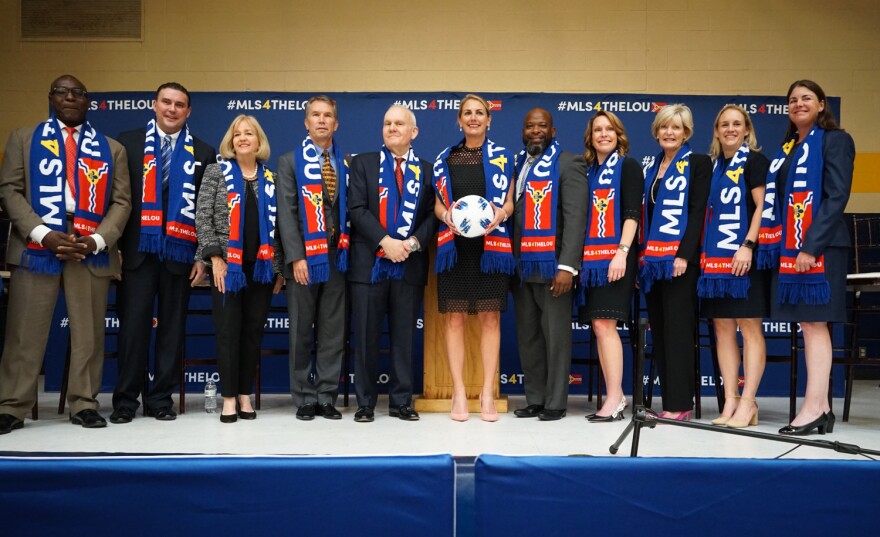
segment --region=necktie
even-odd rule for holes
[[[64,127],[68,134],[65,142],[66,160],[66,173],[68,186],[72,195],[76,195],[75,181],[77,146],[75,138],[76,128],[74,127]]]
[[[162,147],[162,185],[163,189],[167,188],[170,172],[170,167],[172,150],[171,141],[172,139],[170,135],[165,135]]]
[[[396,157],[395,159],[396,163],[395,176],[399,192],[402,196],[404,187],[403,188],[404,174],[402,167],[402,164],[405,158]]]
[[[324,150],[322,155],[324,159],[321,172],[323,181],[326,188],[329,200],[332,203],[335,198],[337,183],[336,173],[331,164],[329,154],[327,150]]]
[[[525,179],[534,161],[534,157],[528,156],[521,170],[517,179],[517,185],[516,200],[518,201],[522,195],[524,190],[525,184],[526,183]]]

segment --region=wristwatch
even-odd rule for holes
[[[758,246],[757,242],[747,239],[746,238],[742,244],[742,246],[748,248],[755,251]]]
[[[417,241],[414,237],[409,237],[407,241],[409,246],[410,252],[415,252],[419,251],[419,245]]]
[[[628,254],[630,250],[630,247],[624,244],[619,244],[618,246],[618,250]]]

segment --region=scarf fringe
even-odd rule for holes
[[[144,233],[140,233],[138,250],[146,253],[161,254],[163,251],[163,237],[159,235],[151,235]]]
[[[435,272],[439,273],[451,270],[457,261],[457,250],[453,248],[443,253],[438,253],[435,263]]]
[[[83,261],[83,263],[96,268],[104,268],[109,266],[109,255],[105,252],[94,255],[88,255]]]
[[[512,255],[484,251],[480,262],[481,272],[486,273],[501,273],[510,275],[514,273],[516,262]]]
[[[642,287],[645,293],[649,293],[654,282],[660,280],[671,280],[673,277],[673,260],[664,261],[650,262],[644,264],[640,269],[639,275]]]
[[[581,276],[581,281],[583,285],[591,287],[601,287],[609,284],[608,277],[608,268],[606,265],[605,267],[587,268],[582,269]]]
[[[747,299],[751,281],[748,277],[721,278],[716,278],[705,276],[701,276],[698,282],[697,292],[699,297],[704,298],[720,298],[729,297],[739,299]]]
[[[194,262],[196,247],[195,243],[185,242],[187,243],[182,243],[165,238],[164,251],[160,253],[160,258],[182,263],[190,263]]]
[[[325,282],[329,280],[330,271],[329,262],[323,262],[308,266],[309,276],[309,283],[311,284]]]
[[[349,251],[347,248],[337,248],[336,264],[337,270],[342,273],[347,272]],[[328,277],[329,279],[329,272]]]
[[[779,263],[780,250],[778,246],[774,248],[758,249],[757,254],[757,268],[762,270],[767,269],[774,269],[778,267]]]
[[[802,301],[808,305],[828,304],[830,300],[830,284],[826,281],[814,283],[803,283],[779,282],[778,287],[778,299],[780,304],[797,304]]]
[[[255,281],[262,283],[271,283],[274,279],[274,272],[271,260],[258,259],[255,264],[253,277]]]
[[[519,265],[519,270],[522,278],[527,278],[537,271],[544,280],[552,280],[555,276],[558,266],[557,262],[554,260],[520,260]]]
[[[35,254],[26,250],[22,252],[21,261],[21,266],[35,274],[52,275],[59,275],[62,271],[62,263],[47,250],[47,255]]]
[[[376,283],[380,281],[388,279],[397,280],[401,280],[404,274],[405,268],[402,263],[395,263],[383,258],[377,258],[371,272],[371,283]]]
[[[228,271],[225,278],[226,293],[230,293],[234,294],[238,292],[246,286],[246,278],[244,274],[245,273]]]

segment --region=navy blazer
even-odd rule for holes
[[[375,263],[379,243],[388,233],[380,223],[379,216],[378,184],[379,178],[379,152],[372,152],[355,156],[351,164],[347,202],[351,225],[351,244],[348,280],[361,283],[370,283],[372,269]],[[420,251],[411,254],[405,262],[404,281],[412,285],[426,286],[428,270],[428,248],[431,239],[436,232],[438,222],[434,215],[435,196],[432,183],[432,164],[420,158],[421,172],[421,194],[414,221],[412,235],[419,241]]]
[[[144,152],[146,128],[138,129],[121,133],[116,139],[126,148],[132,196],[132,209],[120,242],[120,247],[123,258],[123,270],[136,268],[142,264],[147,254],[139,251],[141,210],[142,206]],[[214,148],[198,138],[193,137],[195,168],[194,176],[196,191],[196,200],[206,166],[216,161],[216,152]],[[167,268],[174,274],[189,274],[193,263],[178,263],[170,260],[165,263]]]

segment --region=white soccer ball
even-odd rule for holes
[[[486,228],[490,225],[494,218],[494,210],[491,204],[483,197],[475,195],[469,195],[461,198],[453,203],[451,210],[451,220],[462,236],[471,238],[485,235]]]

